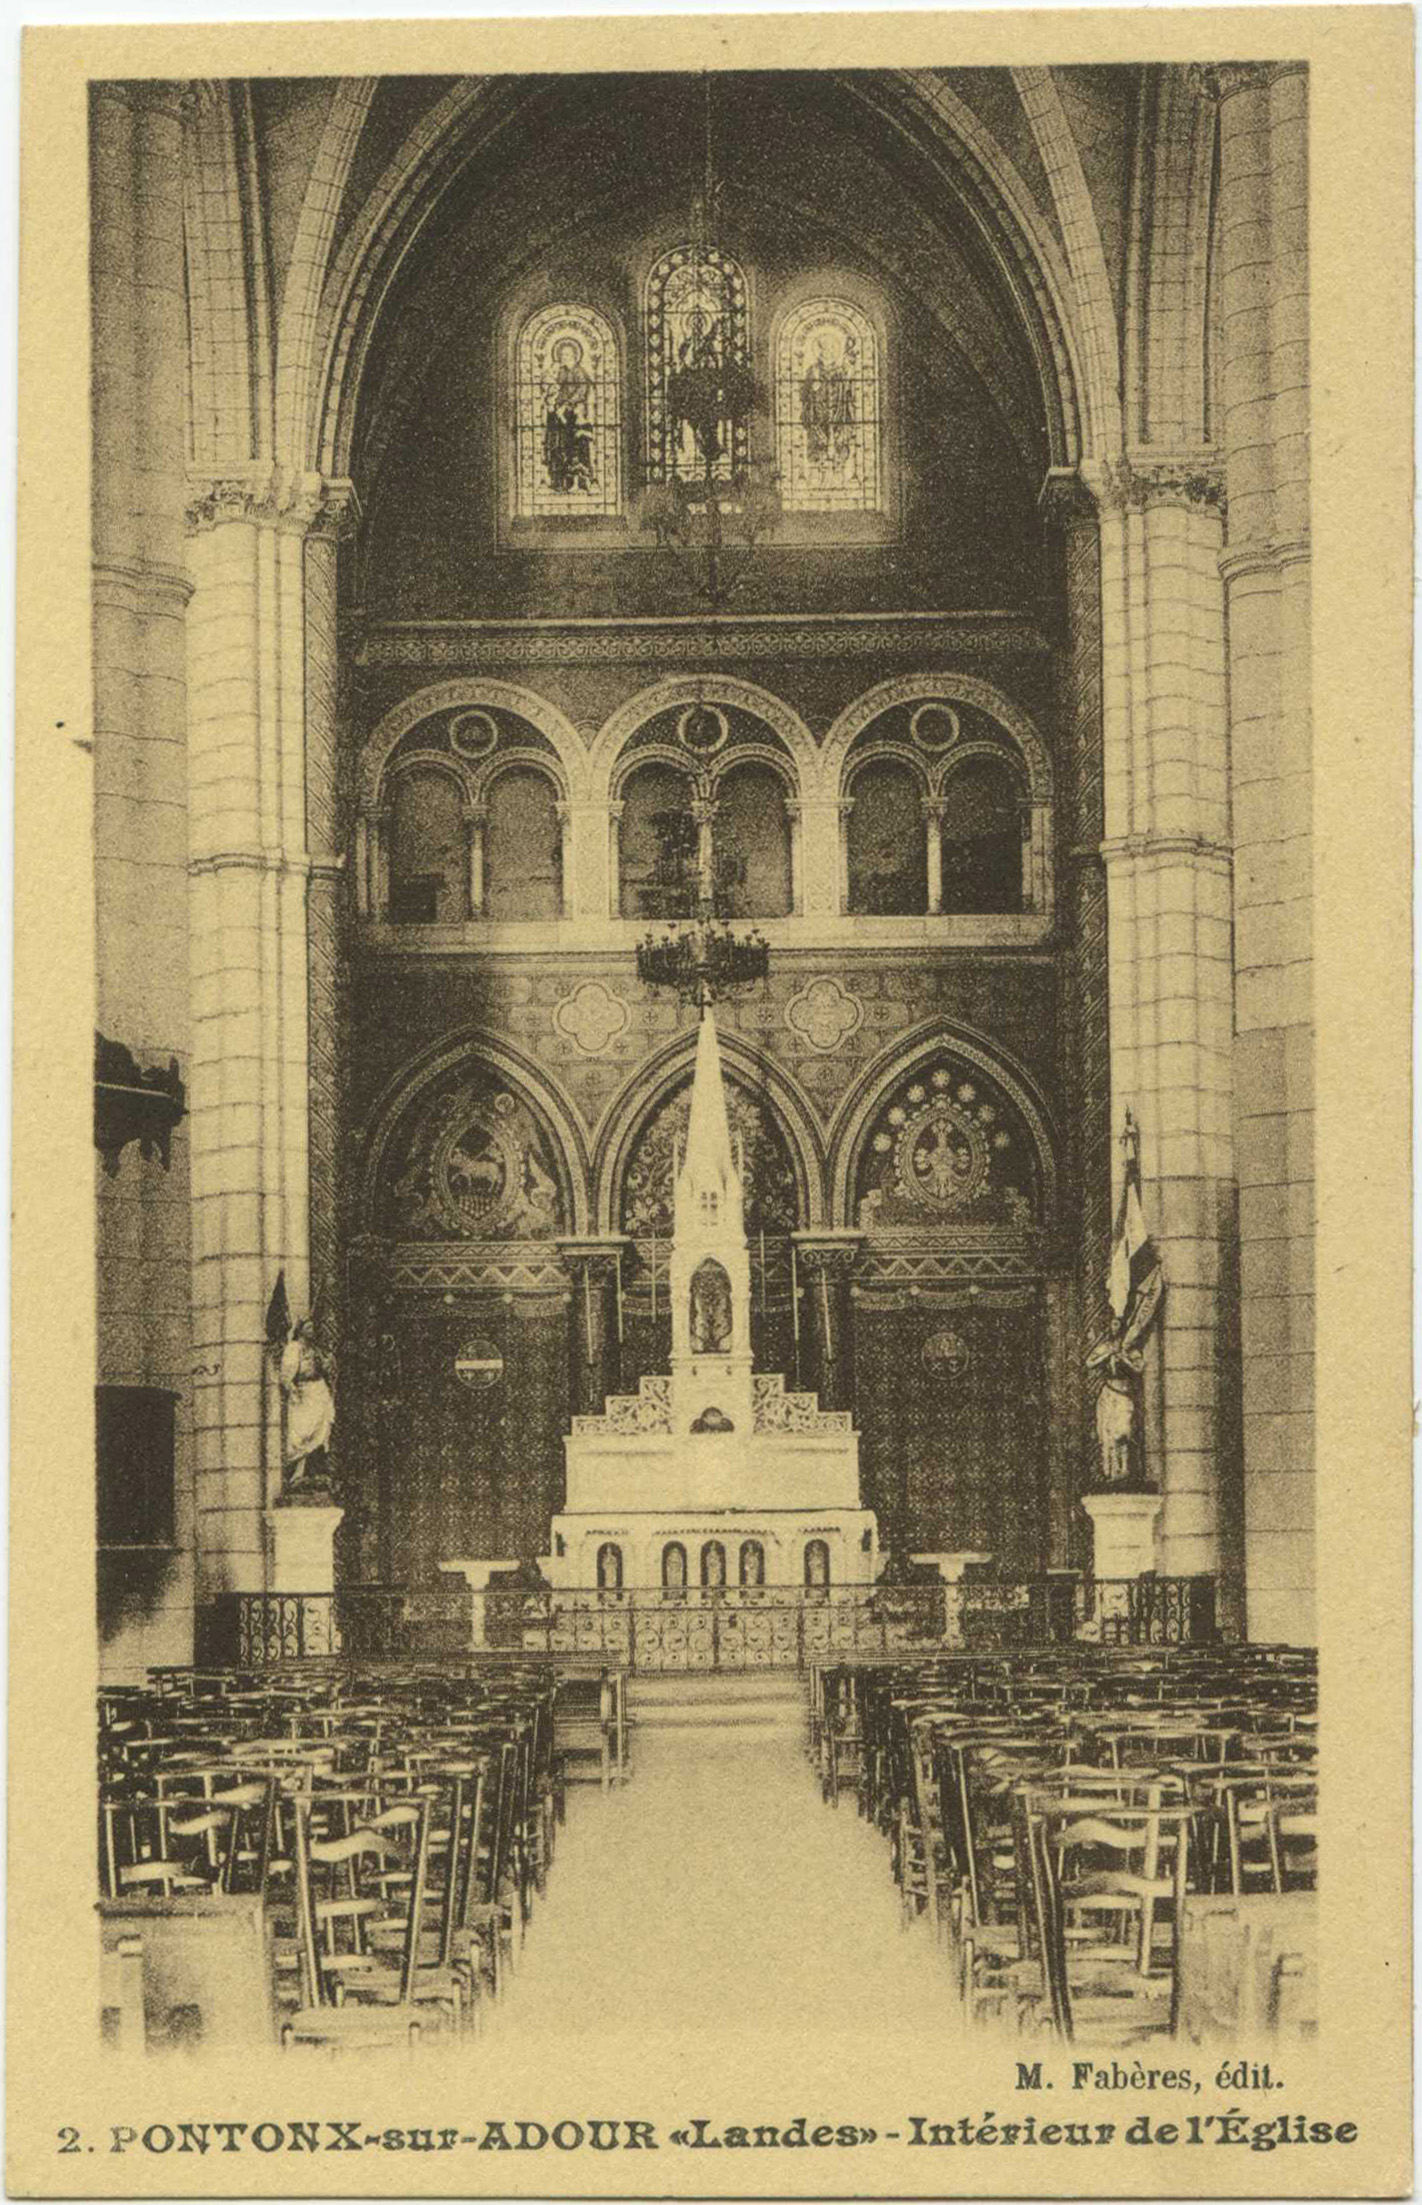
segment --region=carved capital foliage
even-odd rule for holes
[[[1305,72],[1306,64],[1294,61],[1251,61],[1191,64],[1188,69],[1188,79],[1196,95],[1219,105],[1240,92],[1265,90],[1283,76]]]
[[[848,1279],[860,1255],[865,1236],[859,1232],[830,1240],[819,1241],[801,1234],[795,1234],[796,1261],[801,1270],[808,1274],[824,1273],[831,1281]]]
[[[1214,451],[1156,452],[1143,449],[1091,467],[1089,484],[1101,511],[1122,514],[1167,506],[1190,511],[1223,513],[1226,501],[1223,465]]]
[[[350,480],[326,478],[317,473],[260,465],[212,476],[190,475],[186,517],[189,534],[225,525],[244,522],[284,528],[302,536],[338,536],[359,519],[359,501]]]
[[[136,114],[160,115],[182,120],[195,116],[201,103],[202,84],[179,80],[150,79],[104,80],[95,87],[98,96],[126,106]]]

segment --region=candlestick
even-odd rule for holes
[[[759,1231],[759,1245],[761,1282],[761,1308],[763,1319],[766,1313],[767,1301],[766,1255],[764,1227]]]
[[[594,1362],[594,1330],[591,1291],[591,1269],[590,1264],[585,1263],[584,1272],[586,1336],[588,1361],[590,1365]]]
[[[795,1378],[797,1392],[800,1385],[800,1319],[797,1252],[793,1238],[790,1245],[791,1307]]]
[[[651,1239],[651,1308],[652,1322],[657,1322],[657,1232],[653,1229]]]

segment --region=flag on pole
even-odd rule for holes
[[[1142,1208],[1137,1128],[1128,1110],[1122,1139],[1125,1167],[1107,1278],[1108,1297],[1115,1324],[1114,1353],[1139,1366],[1138,1351],[1160,1308],[1164,1283],[1160,1256],[1146,1224]]]
[[[266,1337],[269,1348],[275,1349],[284,1347],[291,1332],[291,1315],[287,1296],[283,1269],[279,1273],[269,1303],[266,1316]]]

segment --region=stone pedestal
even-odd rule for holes
[[[265,1510],[270,1555],[269,1590],[276,1593],[330,1594],[334,1592],[334,1539],[345,1511],[333,1504],[286,1500]]]
[[[465,1558],[444,1561],[439,1564],[441,1572],[460,1575],[465,1579],[470,1595],[471,1627],[471,1647],[477,1649],[486,1646],[486,1604],[484,1597],[492,1574],[516,1569],[519,1565],[518,1558],[492,1559]]]
[[[1135,1578],[1157,1570],[1157,1524],[1163,1507],[1163,1496],[1156,1492],[1101,1492],[1086,1495],[1082,1504],[1093,1525],[1093,1576],[1098,1580]]]

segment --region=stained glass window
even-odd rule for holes
[[[517,461],[516,510],[519,517],[542,519],[617,515],[622,508],[620,376],[617,343],[607,322],[591,308],[562,304],[542,308],[523,325],[517,344]]]
[[[674,249],[655,264],[648,278],[646,295],[648,479],[704,479],[708,455],[715,480],[726,481],[745,470],[748,459],[748,394],[751,381],[746,281],[738,264],[716,247],[687,244]]]
[[[776,359],[776,438],[780,496],[786,510],[874,512],[882,506],[880,446],[881,386],[878,339],[871,323],[857,307],[843,300],[817,299],[801,305],[782,324]]]

